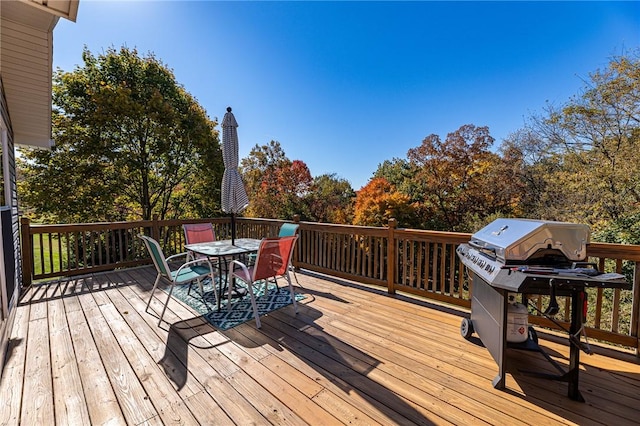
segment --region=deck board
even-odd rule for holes
[[[57,424],[89,424],[90,420],[84,391],[81,380],[70,331],[62,299],[55,299],[48,303],[49,307],[50,346],[56,349],[51,351],[51,367],[53,375],[53,391],[56,421]]]
[[[477,424],[515,425],[636,424],[640,411],[640,362],[633,354],[594,346],[597,354],[581,356],[580,388],[587,402],[580,403],[567,399],[567,384],[521,374],[519,369],[554,372],[552,366],[538,353],[510,350],[506,388],[503,392],[490,386],[498,368],[477,337],[466,341],[458,333],[462,311],[402,295],[390,296],[384,290],[307,273],[297,273],[300,284],[295,291],[306,295],[296,316],[291,305],[264,317],[259,331],[251,321],[226,331],[217,330],[182,303],[171,299],[161,327],[156,325],[167,294],[156,290],[148,312],[144,312],[156,274],[152,267],[141,267],[47,283],[33,287],[21,297],[0,387],[0,424],[151,424],[229,424],[362,425],[417,424],[424,425]],[[540,345],[562,365],[568,365],[568,348],[564,337],[541,332]]]

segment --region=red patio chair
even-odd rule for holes
[[[183,224],[183,229],[185,237],[185,244],[193,244],[205,242],[211,242],[216,240],[215,233],[213,227],[211,223],[195,223],[191,224]]]
[[[299,236],[295,235],[294,236],[275,238],[266,238],[262,240],[254,264],[249,266],[237,260],[233,260],[229,265],[228,281],[229,285],[228,298],[228,302],[227,307],[230,312],[231,306],[232,291],[238,282],[242,282],[247,288],[251,301],[257,328],[261,327],[254,290],[259,289],[260,284],[264,284],[264,291],[266,294],[268,280],[272,278],[284,277],[287,281],[295,312],[297,313],[298,309],[288,267],[290,263],[294,244]]]

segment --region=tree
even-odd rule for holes
[[[417,171],[415,177],[422,189],[424,199],[417,208],[421,217],[425,219],[424,227],[431,229],[440,229],[454,231],[469,231],[468,227],[471,222],[498,212],[508,215],[516,201],[515,196],[507,171],[498,155],[489,150],[495,140],[490,136],[488,127],[477,127],[471,124],[462,126],[454,132],[448,134],[444,143],[438,136],[433,134],[424,139],[421,146],[408,150],[408,160]]]
[[[313,179],[312,189],[306,198],[305,201],[308,206],[312,221],[340,224],[351,224],[353,219],[353,205],[356,194],[347,180],[339,178],[334,174],[324,174]]]
[[[510,134],[503,142],[499,150],[502,157],[503,163],[508,170],[507,174],[513,185],[514,189],[518,191],[517,204],[514,208],[514,214],[520,217],[524,217],[549,220],[557,220],[564,216],[564,199],[566,192],[554,177],[561,171],[562,156],[535,132],[530,129],[524,128]]]
[[[122,47],[119,52],[112,48],[102,55],[94,56],[85,48],[83,55],[84,65],[71,72],[57,71],[54,76],[53,97],[53,133],[55,145],[51,151],[25,151],[21,165],[25,178],[21,188],[24,202],[39,214],[50,214],[62,221],[79,221],[149,219],[156,213],[162,218],[177,217],[189,211],[215,211],[220,197],[208,197],[195,200],[201,192],[191,190],[197,180],[218,189],[223,170],[218,135],[212,122],[193,97],[177,83],[172,72],[151,54],[143,58],[134,50]],[[185,201],[197,207],[190,208]]]
[[[306,164],[299,160],[292,161],[288,159],[278,141],[271,141],[269,145],[255,146],[251,151],[248,157],[241,161],[241,171],[245,181],[250,201],[249,206],[245,212],[246,216],[279,219],[290,219],[298,213],[304,220],[310,217],[304,199],[311,191],[312,177]]]
[[[407,227],[407,223],[410,223],[414,214],[413,206],[409,202],[409,197],[397,191],[395,187],[383,178],[372,178],[361,190],[357,191],[354,213],[354,224],[368,226],[386,226],[390,218],[396,218],[400,227]]]
[[[585,89],[560,108],[548,107],[546,116],[534,119],[533,127],[540,137],[561,154],[561,170],[550,177],[565,189],[564,216],[599,227],[611,221],[618,221],[639,211],[640,197],[640,57],[637,51],[633,56],[612,58],[606,69],[593,72],[585,83]]]
[[[422,202],[424,199],[424,193],[421,187],[416,180],[417,167],[406,159],[393,158],[392,160],[385,160],[383,163],[379,164],[377,169],[372,176],[375,178],[384,178],[400,192],[409,196],[412,202]]]
[[[256,206],[255,195],[263,190],[263,182],[268,171],[272,169],[277,169],[290,162],[286,156],[279,142],[271,140],[269,144],[260,146],[256,144],[251,150],[248,156],[240,160],[240,169],[250,200],[250,204],[245,214],[249,216],[259,217],[254,211]],[[275,182],[272,182],[268,187],[276,187]],[[275,173],[271,173],[270,176],[275,176]]]

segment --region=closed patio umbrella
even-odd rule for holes
[[[222,199],[222,210],[227,213],[231,213],[232,243],[234,242],[236,234],[235,223],[235,215],[243,211],[248,206],[249,202],[247,194],[238,169],[239,156],[238,153],[238,140],[237,129],[238,125],[232,111],[232,107],[227,107],[227,111],[223,118],[222,125],[223,132],[222,139],[222,151],[224,164],[225,168],[222,181],[221,195]]]

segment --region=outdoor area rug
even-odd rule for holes
[[[216,310],[216,301],[211,279],[203,280],[204,290],[204,299],[196,282],[192,285],[190,295],[188,285],[176,286],[173,291],[172,296],[189,306],[201,315],[217,329],[226,330],[243,323],[254,319],[250,298],[248,294],[241,297],[234,297],[230,313],[227,309],[227,296],[222,297],[220,310]],[[270,284],[266,295],[262,294],[264,286],[260,286],[260,292],[256,294],[256,302],[260,316],[292,304],[290,293],[285,285],[278,292],[274,284]],[[299,294],[295,295],[297,301],[303,300],[306,296]],[[169,292],[167,287],[164,291]]]

